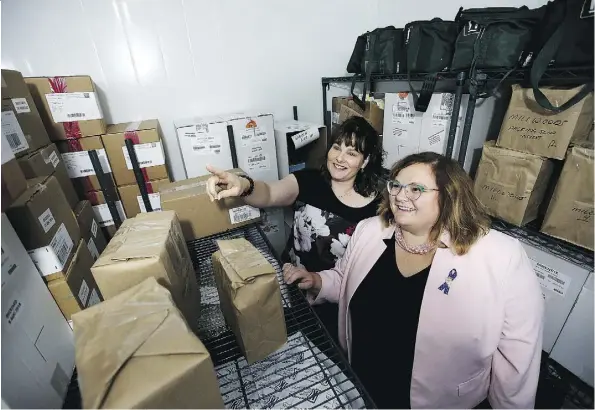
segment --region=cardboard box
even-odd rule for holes
[[[478,167],[474,185],[474,193],[486,208],[489,214],[516,225],[521,226],[537,218],[540,205],[544,197],[553,168],[552,162],[539,156],[496,147],[494,141],[485,142],[480,163]]]
[[[91,204],[95,217],[105,236],[108,241],[113,237],[117,230],[115,223],[104,196],[103,191],[99,190],[100,191],[91,191],[86,193],[85,195],[87,199]],[[121,221],[122,222],[128,218],[123,207],[121,200],[118,200],[114,202]]]
[[[288,340],[280,289],[275,270],[271,264],[264,258],[257,249],[244,238],[238,238],[229,240],[218,240],[217,244],[220,250],[212,255],[213,269],[222,311],[226,321],[233,331],[240,346],[249,364],[262,360],[285,344]]]
[[[558,257],[533,245],[519,237],[524,248],[531,262],[542,287],[542,292],[545,303],[544,328],[543,335],[543,349],[546,353],[550,353],[555,343],[586,280],[593,269],[580,266]]]
[[[511,99],[499,135],[497,145],[503,147],[542,156],[547,158],[564,159],[570,143],[586,140],[593,126],[593,92],[585,98],[564,112],[555,114],[540,107],[536,102],[531,88],[523,88],[518,85],[514,85]],[[562,105],[578,92],[581,86],[571,89],[540,88],[547,98],[557,106]]]
[[[200,309],[200,292],[190,256],[182,234],[178,218],[174,212],[162,212],[140,213],[134,218],[126,219],[92,268],[93,275],[105,299],[109,299],[153,276],[170,291],[177,306],[183,313],[192,329],[196,331]]]
[[[2,355],[1,367],[2,399],[9,408],[62,408],[64,398],[68,389],[74,366],[74,348],[72,331],[51,296],[46,286],[5,214],[1,215],[2,280],[1,300],[2,318],[2,333],[1,337]]]
[[[1,179],[1,210],[3,211],[27,189],[27,182],[19,165],[18,162],[8,144],[6,139],[3,134],[1,137],[1,146],[0,150],[1,154],[1,171],[0,175]]]
[[[319,168],[326,163],[326,157],[328,150],[327,130],[325,126],[299,121],[290,121],[275,124],[275,136],[277,152],[279,177],[283,178],[289,174],[303,168]],[[300,136],[304,134],[307,138],[309,135],[318,136],[315,140],[291,153],[288,150],[289,140]]]
[[[127,217],[133,217],[142,212],[147,212],[138,185],[134,184],[135,185],[130,185],[118,187],[118,191],[126,213]],[[170,183],[169,179],[163,179],[161,180],[151,181],[146,183],[147,190],[153,211],[161,211],[161,201],[159,191],[160,187],[164,186]]]
[[[582,289],[574,306],[551,352],[550,358],[563,366],[590,386],[593,387],[594,383],[594,319],[594,276],[592,272]]]
[[[49,138],[37,108],[21,73],[13,70],[2,70],[2,131],[9,139],[10,146],[14,154],[18,156],[38,149],[49,144]]]
[[[235,147],[239,167],[243,169],[255,180],[272,181],[279,180],[274,133],[274,123],[272,114],[250,113],[238,113],[207,117],[201,117],[175,121],[176,130],[186,172],[188,178],[199,177],[207,174],[206,164],[210,164],[221,169],[229,169],[234,167],[231,155],[231,150],[227,128],[228,125],[232,127]]]
[[[20,166],[26,178],[29,179],[53,175],[58,181],[63,192],[71,208],[74,209],[79,200],[63,161],[54,143],[37,151],[28,154],[18,160]]]
[[[350,98],[346,99],[340,99],[337,103],[337,108],[339,108],[339,113],[338,124],[342,123],[344,120],[353,116],[360,116],[366,119],[373,127],[379,135],[383,135],[384,122],[384,109],[380,107],[376,101],[365,101],[365,111]],[[335,106],[334,99],[333,97],[333,106]]]
[[[571,147],[547,210],[541,229],[543,233],[559,238],[594,251],[594,218],[595,210],[593,205],[595,200],[593,191],[594,181],[594,155],[593,144],[584,147],[578,146]]]
[[[148,279],[97,306],[85,310],[73,316],[76,350],[76,365],[80,380],[90,381],[80,386],[83,408],[224,408],[217,378],[208,350],[192,332],[174,305],[170,293],[153,278]]]
[[[99,229],[99,225],[96,219],[91,203],[87,200],[83,200],[77,204],[74,210],[75,216],[81,232],[81,238],[85,243],[94,261],[95,261],[104,250],[107,244],[103,231]]]
[[[165,163],[165,156],[160,135],[159,124],[157,120],[147,120],[139,122],[109,125],[105,135],[101,136],[113,171],[114,177],[118,186],[136,184],[136,180],[125,143],[125,139],[131,139],[135,145],[135,149],[139,165],[147,181],[169,179],[168,173]]]
[[[81,240],[79,242],[72,260],[68,268],[60,272],[45,277],[47,284],[49,290],[64,316],[66,320],[70,320],[72,315],[88,307],[95,305],[103,300],[101,293],[91,273],[91,267],[94,261],[85,243]]]
[[[206,191],[206,183],[209,176],[189,179],[168,184],[160,187],[161,204],[162,210],[170,210],[175,211],[179,219],[183,234],[187,241],[211,235],[260,221],[260,210],[245,204],[244,198],[234,197],[211,202]],[[242,174],[242,170],[237,169],[231,171]]]
[[[46,77],[24,78],[38,108],[51,140],[55,141],[100,135],[105,133],[106,125],[93,81],[89,76],[66,76],[62,77]]]
[[[61,189],[58,180],[53,176],[36,178],[28,181],[29,188],[7,209],[6,213],[12,225],[21,239],[31,258],[43,277],[62,271],[68,267],[80,238],[80,230],[73,212]]]
[[[94,136],[72,140],[55,142],[60,153],[68,174],[72,181],[76,191],[81,199],[85,197],[85,193],[94,190],[100,190],[101,188],[89,156],[88,151],[92,150],[96,150],[104,173],[111,173],[112,171],[100,136]]]

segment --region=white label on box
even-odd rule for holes
[[[101,302],[97,292],[96,289],[93,289],[90,296],[87,307],[90,307]]]
[[[135,144],[134,147],[136,154],[138,163],[140,168],[143,168],[157,166],[166,164],[161,141],[155,142],[139,144]],[[125,159],[127,167],[130,171],[133,169],[126,146],[123,146],[122,149]]]
[[[150,203],[153,211],[161,211],[160,193],[151,193],[153,194],[148,194]],[[144,202],[141,195],[138,195],[137,198],[138,203],[141,210],[141,212],[146,212],[146,210]]]
[[[235,224],[244,222],[253,219],[260,217],[260,209],[247,205],[242,206],[230,209],[229,212],[231,224]]]
[[[569,276],[562,273],[530,258],[535,273],[542,287],[551,291],[554,293],[564,297],[569,287],[572,280]]]
[[[45,233],[46,233],[52,228],[55,223],[55,220],[52,213],[50,209],[48,207],[38,218],[38,219]]]
[[[54,122],[59,123],[77,121],[83,121],[101,119],[103,116],[94,92],[75,92],[69,93],[45,94]]]
[[[13,106],[17,114],[26,113],[30,113],[31,111],[26,99],[27,98],[13,98],[12,101]]]
[[[270,169],[270,159],[266,153],[259,153],[255,155],[249,155],[247,158],[246,163],[248,171],[261,171]]]
[[[80,151],[78,152],[62,153],[61,155],[70,178],[77,178],[95,175],[95,171],[91,162],[88,151]],[[104,173],[111,173],[111,169],[106,154],[105,149],[100,149],[96,151]]]
[[[266,130],[259,127],[255,127],[253,128],[248,128],[240,132],[239,134],[241,142],[244,147],[255,144],[260,143],[266,142],[268,140],[268,136]]]
[[[339,124],[339,113],[335,112],[332,112],[331,115],[331,122],[334,124]]]
[[[48,158],[44,158],[44,161],[46,164],[51,163],[55,169],[59,163],[60,162],[59,157],[56,151],[52,151],[52,152]]]
[[[395,104],[393,104],[392,109],[392,124],[415,124],[415,114],[411,112],[411,108],[408,99],[403,100],[399,101]]]
[[[83,308],[87,307],[87,303],[89,296],[89,288],[85,280],[83,279],[78,293],[78,297],[80,301]]]
[[[92,256],[94,261],[98,259],[99,255],[100,256],[97,248],[93,240],[93,238],[90,238],[87,244],[87,247],[89,251]]]
[[[38,248],[31,250],[27,251],[31,259],[43,277],[51,274],[62,270],[63,266],[56,254],[54,250],[49,246]]]
[[[11,276],[16,270],[18,266],[15,259],[9,251],[2,248],[1,251],[1,264],[2,284],[2,288]]]
[[[97,222],[93,219],[91,227],[91,232],[94,238],[98,237],[97,236],[97,232],[98,228]]]
[[[192,142],[192,149],[194,154],[201,155],[216,155],[220,153],[222,145],[221,138],[220,136],[206,135],[197,135]]]
[[[318,139],[320,135],[318,127],[311,127],[307,129],[296,134],[291,137],[294,143],[295,148],[298,149]]]
[[[73,247],[73,242],[63,222],[50,242],[50,247],[54,249],[56,255],[61,264],[64,265],[66,262],[71,251]]]
[[[20,313],[23,309],[23,300],[19,293],[15,291],[15,293],[12,297],[12,299],[6,312],[3,312],[3,317],[5,318],[7,325],[12,325],[15,321]]]
[[[103,227],[114,225],[114,221],[110,212],[109,208],[107,204],[99,204],[101,205],[92,206],[100,226]],[[122,222],[126,219],[125,213],[121,201],[116,201],[115,204],[117,210]]]
[[[1,124],[2,134],[6,139],[13,153],[16,154],[26,150],[30,148],[23,132],[13,111],[5,111],[1,113]]]

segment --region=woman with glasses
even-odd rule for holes
[[[381,198],[379,180],[383,172],[382,164],[383,158],[382,144],[374,128],[362,117],[353,117],[344,121],[336,130],[330,143],[325,162],[320,169],[304,169],[293,173],[279,181],[272,182],[256,181],[210,167],[207,169],[214,175],[207,181],[207,191],[212,200],[241,195],[247,204],[260,208],[294,205],[294,217],[293,228],[281,261],[312,271],[321,271],[334,267],[337,260],[344,252],[356,226],[360,221],[375,215]],[[337,340],[337,304],[321,304],[316,307],[317,312],[330,333]]]
[[[427,152],[408,156],[393,166],[377,216],[363,221],[358,225],[345,253],[334,268],[316,273],[297,268],[286,267],[284,274],[287,283],[301,282],[313,304],[329,301],[339,304],[339,339],[355,371],[377,406],[381,408],[469,408],[486,406],[486,397],[493,408],[530,408],[534,406],[541,355],[543,303],[541,291],[530,262],[519,241],[490,228],[490,219],[473,193],[471,180],[457,162],[438,154]]]

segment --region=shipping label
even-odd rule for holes
[[[88,151],[80,151],[78,152],[62,153],[61,156],[70,178],[77,178],[95,175],[95,171],[92,164]],[[104,173],[112,173],[111,168],[104,148],[96,151]]]
[[[1,262],[2,288],[11,277],[12,274],[17,270],[18,266],[14,257],[7,249],[1,248]]]
[[[46,94],[45,96],[54,121],[57,123],[94,120],[103,118],[103,116],[95,92],[75,92],[69,93]]]
[[[54,226],[55,222],[56,222],[50,209],[48,207],[38,218],[38,219],[45,233],[46,233]]]
[[[192,144],[192,152],[197,155],[216,155],[220,154],[222,146],[222,140],[220,136],[209,135],[205,134],[199,134],[193,139]]]
[[[534,271],[542,287],[562,297],[565,296],[569,288],[572,279],[567,275],[562,273],[531,258],[530,258]]]
[[[260,217],[260,209],[247,205],[242,206],[230,209],[229,212],[231,224],[236,224]]]
[[[153,211],[161,211],[160,193],[151,193],[153,194],[148,194],[150,203]],[[143,199],[141,195],[138,195],[137,198],[138,203],[141,210],[141,212],[146,212],[146,208]]]
[[[89,288],[85,280],[83,279],[78,293],[78,297],[82,307],[84,308],[87,307],[87,303],[89,296]]]
[[[415,124],[415,114],[411,110],[411,108],[408,99],[404,99],[396,102],[392,107],[392,124]]]
[[[114,225],[114,221],[108,206],[107,204],[102,204],[93,206],[93,210],[98,221],[100,226],[103,227]],[[121,201],[116,201],[115,204],[117,210],[121,221],[125,221],[126,217]]]
[[[95,243],[93,240],[93,238],[90,238],[87,244],[87,247],[94,261],[97,260],[100,255]]]
[[[14,108],[17,114],[26,113],[30,113],[31,111],[27,101],[26,98],[14,98],[11,100]]]
[[[241,141],[242,146],[246,147],[255,144],[264,143],[268,141],[268,136],[266,130],[259,127],[252,127],[254,128],[249,128],[239,131],[239,137]]]
[[[246,167],[248,171],[262,171],[270,169],[270,159],[267,153],[258,153],[253,155],[249,155],[246,160]]]
[[[50,246],[54,251],[62,267],[64,266],[73,248],[73,242],[63,222],[50,242]]]
[[[44,158],[44,162],[47,164],[51,163],[54,169],[56,168],[60,161],[59,157],[56,151],[52,151],[52,153],[46,158]]]
[[[1,123],[2,135],[7,141],[14,154],[17,154],[28,149],[29,145],[13,111],[3,111],[1,114]]]
[[[145,143],[141,144],[135,144],[134,147],[139,167],[142,168],[157,166],[166,164],[162,144],[159,140],[158,142]],[[130,171],[133,169],[128,152],[127,147],[123,145],[122,149],[125,159],[127,167]]]
[[[90,307],[101,302],[100,297],[99,299],[98,293],[96,289],[93,289],[89,298],[89,299],[87,307]]]

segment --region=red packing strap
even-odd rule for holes
[[[84,151],[79,139],[69,139],[68,141],[67,139],[67,144],[69,152],[77,152]],[[85,177],[82,177],[83,181],[84,189],[86,192],[94,190],[91,180],[89,176]]]
[[[140,140],[137,132],[135,131],[125,131],[124,136],[125,140],[129,139],[135,144],[140,144]],[[141,171],[146,184],[150,182],[149,178],[148,173],[146,168],[140,168]]]
[[[99,199],[97,193],[97,191],[89,191],[85,193],[85,194],[88,200],[90,201],[93,206],[99,205]]]
[[[62,123],[65,133],[67,139],[78,139],[82,137],[80,127],[78,121],[73,121],[71,122],[66,122]],[[66,93],[67,89],[66,80],[62,77],[54,77],[52,78],[48,78],[50,89],[52,93]]]
[[[150,182],[146,182],[146,185],[147,193],[150,194],[154,193],[153,186],[152,188],[152,183]]]

